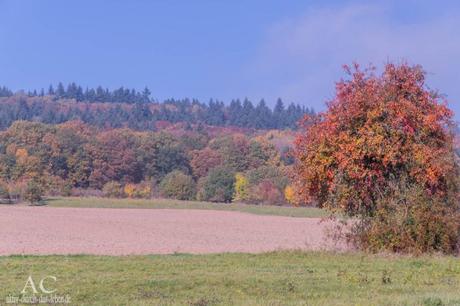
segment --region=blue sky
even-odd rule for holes
[[[102,86],[112,88],[123,86],[141,88],[148,86],[156,99],[194,97],[206,101],[210,98],[218,98],[227,102],[231,99],[248,97],[256,101],[264,97],[271,106],[278,97],[322,110],[326,100],[333,96],[335,82],[343,75],[341,66],[356,61],[362,64],[373,63],[379,67],[388,60],[398,61],[403,60],[423,65],[428,73],[428,84],[446,94],[450,105],[456,112],[460,113],[460,5],[453,1],[288,1],[250,0],[217,1],[174,1],[102,1],[0,0],[0,84],[15,89],[47,88],[50,83],[74,81],[85,86]]]

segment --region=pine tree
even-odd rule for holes
[[[284,128],[285,122],[285,110],[283,100],[282,102],[281,98],[278,98],[273,111],[273,115],[274,127],[277,128]]]
[[[48,89],[48,95],[51,95],[49,96],[55,95],[55,93],[54,89],[52,85],[50,85]]]
[[[149,89],[147,88],[149,87],[145,87],[142,93],[141,99],[142,97],[142,102],[146,103],[150,102],[150,97],[151,93]]]
[[[59,98],[64,98],[66,94],[66,92],[64,88],[64,85],[60,82],[59,82],[56,92],[56,96]]]
[[[243,103],[242,110],[241,122],[242,120],[242,127],[253,127],[254,125],[253,123],[255,119],[254,108],[253,104],[252,104],[246,97]]]

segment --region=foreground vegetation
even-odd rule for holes
[[[45,203],[50,206],[55,207],[73,207],[96,208],[139,208],[162,209],[191,209],[214,210],[237,211],[261,215],[270,215],[313,218],[316,217],[325,217],[329,215],[326,211],[318,208],[310,207],[287,207],[267,205],[255,205],[231,203],[216,203],[193,201],[183,201],[167,199],[119,199],[91,197],[57,197],[48,199]]]
[[[347,254],[287,252],[276,252],[256,255],[243,254],[189,255],[182,254],[172,255],[115,257],[93,256],[22,256],[0,257],[1,272],[0,277],[0,296],[2,300],[8,295],[19,295],[29,275],[38,280],[48,274],[58,277],[54,285],[57,295],[69,294],[73,304],[120,305],[257,305],[413,305],[460,305],[460,264],[457,257],[394,257]]]
[[[305,125],[305,129],[295,141],[295,185],[301,199],[307,200],[314,199],[320,207],[341,212],[357,220],[352,229],[352,238],[358,247],[374,252],[384,251],[412,253],[441,252],[448,254],[459,253],[460,227],[460,169],[455,149],[455,124],[452,111],[448,108],[445,99],[425,84],[426,72],[419,66],[387,63],[379,76],[373,69],[361,70],[358,65],[346,69],[349,76],[336,84],[336,96],[328,105],[327,110]]]

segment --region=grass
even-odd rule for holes
[[[118,199],[91,197],[58,197],[48,199],[46,203],[52,207],[60,207],[111,208],[138,208],[161,209],[190,209],[215,210],[236,211],[261,215],[272,215],[296,217],[324,217],[329,216],[327,212],[321,209],[312,207],[288,207],[264,205],[260,205],[216,203],[193,201],[183,201],[167,199]]]
[[[453,257],[404,257],[364,255],[360,253],[340,254],[316,252],[275,252],[256,255],[244,254],[188,255],[187,254],[119,257],[97,256],[20,256],[0,257],[0,305],[7,295],[19,295],[29,275],[38,283],[41,278],[48,275],[57,276],[57,282],[48,281],[49,286],[56,289],[55,295],[70,295],[72,304],[85,305],[284,305],[460,305],[460,260]]]

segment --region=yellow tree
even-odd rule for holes
[[[243,201],[247,199],[249,194],[248,190],[249,186],[247,178],[241,173],[236,173],[235,178],[235,187],[234,192],[233,201]]]

